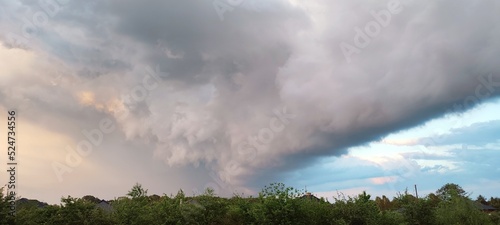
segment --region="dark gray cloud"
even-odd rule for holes
[[[441,1],[435,2],[401,1],[401,10],[375,35],[348,60],[340,47],[343,42],[355,46],[356,30],[377,21],[370,11],[387,10],[387,2],[338,1],[300,2],[280,0],[256,3],[260,11],[241,6],[226,14],[224,21],[220,20],[210,1],[187,1],[173,0],[151,1],[110,1],[71,2],[66,4],[28,39],[31,51],[65,66],[60,86],[38,85],[31,95],[23,95],[32,102],[32,120],[37,120],[35,112],[43,112],[50,118],[69,114],[67,123],[79,128],[83,122],[107,114],[115,117],[126,137],[152,140],[156,156],[170,165],[202,165],[217,172],[223,180],[237,186],[249,186],[267,182],[284,172],[308,165],[321,156],[344,154],[346,148],[379,139],[392,132],[405,129],[451,112],[461,112],[500,94],[500,67],[496,61],[500,55],[498,1]],[[0,24],[1,36],[8,47],[16,46],[8,37],[9,32],[21,34],[23,16],[42,10],[36,1],[23,1],[19,3],[1,3],[13,11]],[[140,101],[124,103],[122,96],[133,92],[147,75],[146,67],[156,68],[162,75],[157,87],[147,93],[147,97]],[[95,96],[94,102],[84,107],[96,107],[114,102],[132,113],[120,119],[113,110],[70,109],[76,107],[79,92],[92,92]],[[54,98],[50,104],[36,98],[36,93],[48,92]],[[13,104],[14,94],[5,92],[2,104]],[[40,82],[48,79],[46,74],[40,74]],[[277,120],[284,124],[283,129],[277,129]]]

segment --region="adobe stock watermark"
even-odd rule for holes
[[[236,158],[245,159],[245,164],[255,159],[258,154],[268,150],[271,143],[279,134],[283,132],[286,128],[296,116],[295,114],[288,112],[287,107],[282,108],[275,108],[273,111],[274,116],[269,121],[267,127],[262,128],[254,135],[249,136],[243,141],[237,145],[237,154]],[[237,175],[241,167],[240,162],[234,159],[229,161],[225,170],[218,175],[213,171],[209,172],[209,176],[213,179],[214,182],[210,182],[205,185],[203,189],[212,188],[216,194],[220,194],[220,190],[227,190],[235,194],[237,188],[232,185],[231,178],[235,175]],[[192,190],[196,194],[201,193],[197,188]]]
[[[460,102],[454,104],[451,108],[447,110],[445,114],[458,114],[463,112],[464,110],[469,109],[482,103],[489,98],[498,91],[500,90],[500,81],[493,81],[493,74],[486,75],[488,76],[482,75],[476,76],[479,83],[474,89],[474,94],[470,95],[466,97]],[[425,139],[423,145],[425,146],[436,145],[440,143],[439,139],[443,138],[445,136],[439,136],[435,137],[430,137]],[[453,123],[453,127],[458,125],[463,120],[458,119]]]
[[[452,112],[456,113],[472,107],[472,106],[477,105],[481,103],[485,100],[492,96],[500,87],[500,81],[493,81],[493,74],[489,74],[487,78],[483,75],[478,75],[477,79],[479,83],[474,90],[474,95],[467,96],[462,103],[457,103],[453,105],[453,109],[447,111],[448,113]]]
[[[387,3],[387,7],[377,12],[372,10],[370,13],[374,19],[366,23],[362,30],[360,27],[354,27],[355,34],[353,38],[353,45],[345,42],[340,42],[339,47],[343,54],[347,62],[349,63],[353,60],[351,58],[353,54],[359,54],[361,50],[369,46],[372,40],[376,38],[381,33],[382,29],[388,26],[391,22],[393,14],[394,16],[402,12],[403,8],[402,3],[398,0],[392,0]]]
[[[425,154],[421,149],[417,152],[410,155],[412,156],[403,156],[402,160],[398,161],[398,167],[395,169],[387,171],[384,171],[384,177],[390,178],[389,182],[385,183],[388,187],[389,185],[389,189],[397,192],[402,191],[402,188],[409,188],[405,187],[398,186],[402,184],[404,185],[404,181],[409,179],[419,174],[421,169],[417,162],[419,160],[424,159]]]
[[[177,54],[173,52],[172,51],[163,40],[159,39],[157,39],[156,49],[160,51],[162,54],[162,55],[166,56],[171,59],[182,59],[184,56],[184,54]]]
[[[45,26],[47,26],[49,19],[55,17],[61,10],[63,6],[67,4],[70,0],[38,0],[38,5],[41,9],[36,11],[32,16],[31,19],[26,17],[23,18],[23,24],[22,24],[20,34],[9,32],[6,36],[8,43],[13,44],[16,46],[29,46],[29,41],[34,37],[32,36],[36,34]]]
[[[469,109],[483,102],[492,96],[497,92],[500,91],[500,81],[493,81],[493,74],[486,75],[488,76],[482,75],[476,76],[479,83],[474,90],[474,94],[467,96],[460,102],[454,104],[451,108],[447,110],[445,114],[457,114],[462,112],[466,109]],[[415,161],[425,159],[425,151],[431,146],[437,146],[444,141],[441,140],[447,136],[443,135],[436,135],[438,136],[425,138],[419,141],[420,148],[418,152],[414,153],[410,159],[405,158],[399,163],[400,165],[397,170],[387,171],[385,175],[388,176],[395,176],[400,179],[399,183],[414,176],[420,172],[420,167]],[[459,125],[462,119],[458,118],[453,124],[452,127]],[[394,190],[396,190],[396,184],[390,181],[389,186]]]
[[[106,135],[116,131],[116,125],[111,118],[106,117],[100,120],[97,125],[97,128],[90,130],[82,130],[82,133],[85,139],[79,141],[74,148],[70,146],[65,147],[66,152],[65,161],[61,162],[56,161],[52,162],[52,168],[59,182],[63,182],[63,175],[73,172],[75,168],[82,164],[83,158],[84,158],[90,155],[93,151],[94,147],[97,147],[101,145]],[[143,78],[141,83],[133,87],[130,92],[123,96],[122,96],[124,103],[129,104],[139,103],[145,100],[154,89],[156,89],[161,81],[160,76],[159,66],[156,66],[156,70],[151,69],[149,66],[145,68],[146,74]],[[115,113],[116,118],[124,118],[130,114],[128,110],[123,109]]]
[[[224,14],[227,12],[233,11],[236,7],[238,7],[243,4],[243,2],[246,0],[214,0],[212,3],[213,6],[218,16],[221,21],[224,21]]]

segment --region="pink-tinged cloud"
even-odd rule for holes
[[[371,178],[369,179],[372,184],[381,185],[392,182],[395,182],[397,179],[397,177],[393,176],[387,176],[385,177],[379,177]]]
[[[383,139],[381,142],[381,143],[390,145],[401,146],[411,146],[419,144],[418,139]]]

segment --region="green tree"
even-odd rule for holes
[[[114,222],[110,216],[101,209],[96,207],[95,204],[89,202],[81,199],[69,196],[65,198],[61,198],[61,203],[60,207],[54,206],[49,206],[42,208],[37,209],[37,224],[56,224],[77,225],[110,224],[114,224]]]
[[[334,197],[335,201],[333,205],[333,218],[340,218],[348,224],[355,225],[372,225],[380,224],[381,217],[382,215],[379,210],[375,201],[369,199],[371,196],[364,192],[355,197],[346,197],[340,194],[338,197]]]
[[[436,220],[435,224],[440,225],[458,224],[463,225],[488,225],[492,223],[488,215],[480,211],[480,210],[477,206],[477,204],[468,198],[458,194],[457,192],[451,192],[448,200],[440,202],[439,205],[435,211],[435,216]]]
[[[406,222],[411,225],[417,225],[434,224],[434,213],[435,204],[433,200],[428,196],[424,198],[417,198],[406,191],[404,194],[400,194],[395,198],[393,202],[396,202],[399,207],[398,211],[404,216]]]
[[[16,220],[17,224],[31,225],[46,224],[68,224],[66,220],[62,216],[60,212],[61,207],[56,205],[49,205],[42,208],[34,207],[30,207],[22,208],[17,212],[16,216]]]
[[[496,198],[490,197],[490,199],[488,203],[490,205],[494,207],[498,210],[500,210],[500,198]]]
[[[246,198],[236,195],[229,199],[229,203],[227,213],[227,219],[226,224],[255,224],[256,222],[254,210],[258,204],[260,204],[258,199],[250,197]]]
[[[450,199],[452,195],[456,195],[464,197],[467,197],[468,193],[457,184],[451,183],[447,183],[436,191],[436,195],[442,199],[443,200],[448,200]]]
[[[388,199],[384,194],[381,198],[377,196],[375,200],[376,203],[378,207],[381,211],[386,211],[392,209],[392,205],[390,199]]]
[[[298,213],[301,217],[296,224],[302,224],[306,225],[311,224],[338,224],[339,222],[334,219],[332,208],[332,205],[323,198],[318,201],[316,199],[303,198],[295,200],[298,202],[299,208]]]
[[[229,202],[227,199],[216,196],[214,190],[210,188],[207,188],[204,193],[200,196],[193,198],[193,205],[198,206],[197,208],[201,211],[205,222],[205,224],[223,224],[227,219],[226,217],[228,212],[228,208]]]
[[[500,225],[500,212],[497,211],[497,212],[490,213],[489,216],[489,217],[492,222],[492,224],[496,225]]]
[[[143,188],[141,184],[136,183],[126,195],[132,198],[123,197],[113,201],[112,204],[114,210],[113,214],[119,222],[121,224],[133,225],[148,224],[156,224],[158,221],[154,219],[155,210],[154,203],[150,203],[150,199],[147,195],[147,190]]]
[[[100,199],[95,197],[91,195],[86,195],[82,197],[82,200],[95,204],[97,204],[101,201]]]
[[[127,196],[129,196],[134,199],[134,198],[138,198],[147,197],[147,194],[148,190],[143,188],[141,184],[138,183],[137,182],[127,194]]]
[[[4,187],[1,187],[0,190],[0,225],[4,225],[14,224],[14,217],[10,215],[11,211],[11,198],[10,200],[8,194],[4,194]]]
[[[70,196],[61,199],[61,205],[45,205],[36,200],[20,199],[17,209],[15,221],[7,215],[9,202],[0,188],[0,225],[11,224],[36,225],[40,224],[53,225],[72,225],[103,224],[134,225],[138,224],[159,225],[223,225],[246,224],[256,225],[260,224],[299,225],[319,224],[324,225],[436,225],[500,225],[500,212],[484,213],[478,207],[478,202],[486,202],[495,207],[500,203],[500,198],[492,198],[488,201],[480,195],[476,201],[471,200],[460,186],[447,184],[438,190],[436,194],[432,193],[423,198],[417,198],[407,192],[398,195],[391,201],[385,196],[373,198],[368,193],[364,192],[354,197],[339,195],[332,204],[323,199],[313,198],[308,195],[304,197],[303,191],[288,187],[281,183],[274,183],[262,189],[257,198],[237,196],[228,199],[219,197],[211,189],[207,189],[202,195],[189,197],[181,190],[174,196],[147,196],[147,191],[141,185],[137,184],[129,191],[127,197],[121,197],[110,202],[113,207],[112,211],[104,211],[95,204],[99,199],[90,195],[79,198],[74,198]]]
[[[260,224],[294,224],[299,221],[302,215],[300,214],[298,201],[298,197],[303,195],[303,191],[290,187],[285,186],[283,183],[273,183],[268,186],[265,186],[259,194],[259,204],[256,204],[252,211],[257,223]]]

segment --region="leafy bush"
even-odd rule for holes
[[[478,207],[473,201],[466,197],[454,193],[450,196],[449,200],[441,202],[435,211],[436,223],[434,224],[441,225],[457,224],[464,225],[484,225],[493,224],[491,220],[487,214],[480,211]]]
[[[181,189],[176,196],[148,196],[147,191],[138,183],[128,192],[127,197],[123,197],[110,201],[112,209],[104,210],[97,206],[101,201],[97,198],[88,195],[81,198],[74,198],[70,196],[61,199],[61,205],[47,205],[34,200],[21,199],[18,205],[15,224],[12,217],[8,216],[8,200],[0,190],[0,225],[6,224],[39,225],[37,224],[54,225],[118,224],[123,225],[143,224],[154,225],[236,225],[240,224],[259,225],[308,225],[312,224],[331,225],[446,225],[500,225],[500,212],[488,213],[481,212],[476,202],[468,198],[459,185],[448,184],[439,189],[436,194],[430,194],[424,198],[416,198],[407,192],[400,194],[391,201],[385,196],[376,198],[372,200],[370,195],[365,192],[353,197],[340,195],[335,198],[333,203],[304,194],[303,191],[288,187],[281,183],[273,183],[262,190],[257,198],[236,196],[228,199],[219,197],[214,194],[213,190],[207,189],[204,194],[187,198]],[[498,198],[491,198],[489,202],[481,195],[480,202],[490,205],[498,205]]]
[[[369,200],[371,196],[365,192],[355,197],[341,197],[335,198],[333,213],[334,218],[338,218],[344,220],[347,224],[356,225],[364,225],[379,224],[381,219],[381,214],[376,204],[373,200]]]

